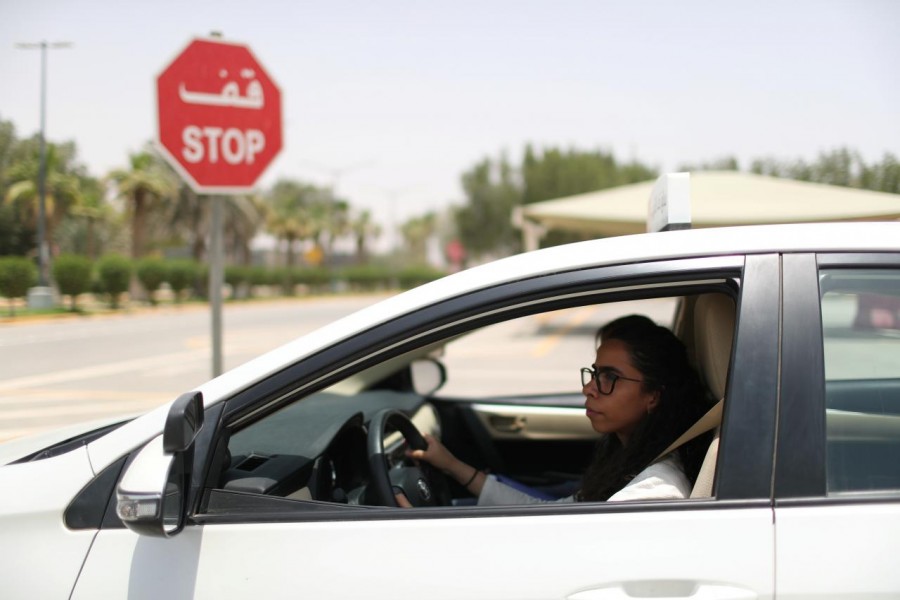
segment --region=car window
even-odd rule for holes
[[[830,494],[873,491],[900,490],[900,270],[835,270],[823,270],[820,278],[826,385],[827,464],[828,490]]]
[[[579,369],[590,364],[596,349],[596,332],[604,324],[627,314],[644,314],[663,326],[672,328],[678,303],[677,298],[658,298],[582,306],[535,314],[485,327],[447,345],[441,359],[451,376],[436,396],[477,399],[493,396],[529,396],[539,394],[580,394]]]
[[[693,323],[684,313],[694,314],[694,296],[676,296],[592,304],[544,311],[491,324],[427,344],[374,363],[312,394],[302,395],[273,412],[234,428],[230,433],[222,472],[213,486],[222,491],[351,505],[379,504],[371,493],[367,436],[370,420],[382,409],[395,409],[409,415],[419,432],[441,437],[452,451],[470,463],[547,490],[576,489],[598,438],[584,412],[580,368],[590,366],[595,357],[598,328],[624,315],[641,314],[681,335],[693,357]],[[441,365],[443,384],[435,394],[417,391],[413,365],[424,360]],[[402,440],[395,435],[384,438],[384,453],[391,456],[390,470],[402,471]],[[467,503],[468,491],[451,483],[452,504]]]

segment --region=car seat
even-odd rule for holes
[[[696,435],[713,428],[714,436],[709,446],[691,494],[691,498],[710,497],[712,494],[719,441],[719,435],[735,326],[735,302],[725,294],[711,293],[698,296],[694,309],[694,337],[696,356],[700,373],[709,390],[720,401],[700,420],[706,423]]]

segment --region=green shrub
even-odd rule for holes
[[[151,257],[138,260],[136,267],[136,275],[147,293],[148,299],[151,305],[156,305],[156,300],[155,293],[166,280],[168,273],[168,268],[166,263],[162,258]]]
[[[167,266],[166,280],[169,284],[173,292],[175,302],[181,302],[184,290],[193,288],[199,277],[200,269],[198,263],[189,259],[177,259],[168,261]]]
[[[224,280],[232,289],[232,298],[241,298],[247,295],[245,287],[249,284],[250,274],[248,267],[238,265],[227,265],[224,270]]]
[[[310,267],[308,268],[298,268],[294,269],[293,276],[295,283],[305,285],[312,290],[319,290],[327,286],[331,279],[331,274],[328,269],[319,267]]]
[[[258,286],[266,286],[271,284],[273,279],[270,270],[263,266],[254,266],[248,268],[248,281],[251,287]]]
[[[194,290],[196,295],[201,298],[208,300],[209,298],[209,275],[210,269],[208,263],[198,263],[196,277],[194,283]]]
[[[437,279],[443,277],[445,273],[432,267],[421,265],[423,266],[413,266],[402,269],[398,274],[398,281],[401,287],[405,289],[410,289]]]
[[[388,286],[391,278],[390,270],[384,266],[370,264],[347,267],[341,271],[340,276],[345,279],[352,289],[369,291],[383,288]]]
[[[127,258],[123,256],[113,254],[102,257],[97,264],[97,272],[103,291],[108,294],[111,308],[118,308],[121,295],[128,290],[133,268],[131,261]]]
[[[0,295],[9,299],[9,307],[11,316],[15,314],[14,299],[27,296],[28,290],[38,281],[37,268],[30,259],[22,257],[0,257]]]
[[[54,278],[59,288],[60,293],[70,297],[70,311],[77,312],[77,301],[78,295],[91,291],[93,264],[87,257],[72,255],[61,255],[55,261],[53,265]]]
[[[282,289],[282,293],[287,296],[293,296],[295,292],[295,287],[299,281],[298,280],[298,274],[296,269],[288,267],[281,267],[273,270],[275,280]]]

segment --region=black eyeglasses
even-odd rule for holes
[[[595,370],[591,368],[581,368],[581,376],[582,386],[587,386],[592,380],[596,382],[599,393],[605,395],[609,395],[613,393],[617,381],[621,379],[634,382],[643,383],[643,380],[621,376],[613,372],[606,370]]]

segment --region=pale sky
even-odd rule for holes
[[[127,156],[155,137],[155,77],[190,39],[221,30],[226,40],[248,44],[282,90],[285,148],[259,182],[266,186],[283,176],[332,185],[355,206],[373,208],[384,223],[463,201],[459,175],[481,158],[505,151],[518,163],[525,144],[611,150],[621,161],[634,157],[662,169],[734,154],[746,164],[754,157],[812,160],[821,152],[845,145],[862,152],[867,160],[880,160],[885,152],[900,153],[900,0],[693,1],[468,1],[342,1],[0,0],[0,118],[13,121],[21,138],[36,132],[39,126],[39,51],[15,49],[16,42],[70,41],[73,47],[50,51],[48,65],[47,137],[53,141],[75,140],[81,161],[97,176],[127,164]]]

